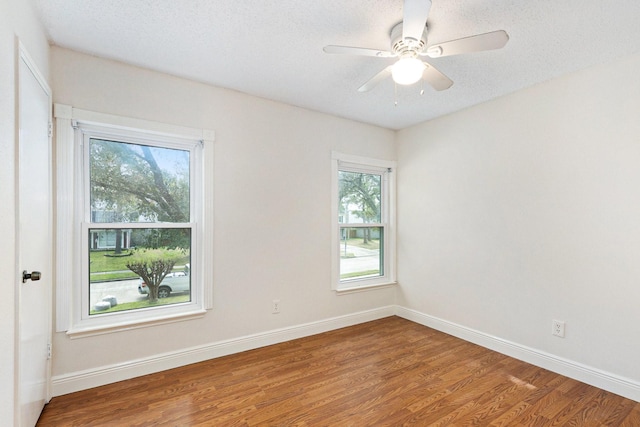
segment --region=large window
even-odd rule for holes
[[[64,238],[73,235],[74,249],[67,254],[61,249],[59,281],[63,283],[56,296],[63,302],[58,308],[63,313],[58,316],[57,329],[80,333],[151,323],[201,314],[210,306],[210,292],[206,292],[209,281],[204,277],[210,272],[203,261],[205,249],[203,231],[208,228],[204,213],[204,140],[179,135],[185,128],[175,132],[158,132],[156,123],[151,131],[81,119],[73,122],[73,149],[61,147],[58,154],[60,166],[67,166],[61,158],[66,149],[74,155],[74,183],[72,190],[63,184],[58,188],[62,199],[72,194],[74,199],[72,215],[75,220],[68,221],[64,211],[70,204],[60,203],[59,234]],[[65,286],[66,280],[60,280],[66,271],[74,286]],[[96,113],[82,112],[92,118],[113,118]],[[66,312],[64,301],[69,297],[74,301]],[[145,126],[150,123],[130,119],[131,123]],[[65,144],[63,132],[59,133],[59,144]],[[70,224],[68,236],[64,236],[66,224]],[[71,265],[67,272],[64,264]]]
[[[88,265],[88,306],[83,310],[88,317],[123,311],[148,309],[166,305],[183,303],[192,301],[190,268],[192,249],[192,237],[195,224],[191,215],[191,190],[192,162],[197,144],[186,144],[181,149],[159,141],[139,143],[134,139],[121,136],[109,139],[87,130],[83,135],[89,178],[86,183],[89,196],[85,207],[86,233],[87,245],[83,264]]]
[[[334,236],[333,240],[334,254],[334,290],[349,290],[365,287],[390,284],[395,282],[394,266],[395,252],[393,220],[395,216],[393,192],[394,188],[393,172],[394,162],[370,159],[333,153],[334,170],[333,189]]]

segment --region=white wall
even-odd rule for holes
[[[88,110],[185,126],[215,130],[215,202],[214,277],[214,309],[201,319],[93,337],[70,339],[63,333],[56,334],[54,341],[53,383],[74,382],[73,376],[96,375],[111,367],[236,338],[381,308],[393,303],[395,291],[391,288],[338,296],[330,288],[331,220],[330,175],[332,150],[384,159],[395,159],[395,132],[298,108],[54,47],[51,54],[54,102]],[[271,315],[271,300],[281,299],[281,314]],[[57,390],[69,391],[63,384]]]
[[[398,251],[399,304],[425,316],[465,328],[545,354],[640,384],[638,357],[640,351],[640,87],[640,55],[566,76],[535,87],[398,132],[398,205],[399,218]],[[566,321],[566,339],[560,339],[551,335],[552,318]]]
[[[137,68],[59,48],[51,48],[54,101],[87,110],[215,130],[215,307],[204,319],[73,340],[60,333],[54,337],[54,380],[62,391],[66,380],[77,386],[86,375],[102,381],[123,365],[145,367],[155,358],[207,345],[385,307],[395,300],[394,288],[337,296],[330,289],[330,150],[388,159],[399,160],[398,303],[404,308],[525,348],[637,384],[640,380],[637,368],[640,288],[634,279],[640,276],[640,226],[636,226],[640,212],[640,123],[635,116],[640,109],[639,55],[577,73],[397,133]],[[567,321],[566,339],[550,336],[552,318]],[[272,316],[269,303],[275,298],[281,299],[282,314]]]
[[[14,363],[16,315],[15,302],[15,289],[18,279],[15,275],[15,226],[15,164],[11,161],[16,155],[16,92],[15,81],[17,69],[16,38],[17,36],[34,60],[44,76],[48,76],[48,44],[41,27],[30,6],[30,2],[22,0],[0,0],[0,158],[4,159],[0,172],[0,230],[0,269],[3,273],[0,280],[0,325],[0,342],[2,346],[0,354],[0,419],[7,425],[12,425],[14,418],[14,382],[15,378]]]

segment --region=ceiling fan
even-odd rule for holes
[[[384,58],[399,58],[394,64],[386,67],[357,89],[361,92],[367,92],[390,75],[397,84],[404,85],[411,85],[422,79],[430,84],[437,91],[448,89],[454,82],[439,71],[432,65],[420,58],[425,57],[434,58],[503,48],[509,39],[508,34],[502,30],[495,31],[427,46],[427,28],[426,23],[432,0],[405,0],[403,10],[403,21],[394,26],[390,33],[391,45],[390,51],[385,51],[367,48],[330,45],[324,47],[324,52],[334,54],[346,54]]]

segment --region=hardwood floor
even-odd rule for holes
[[[371,322],[96,388],[54,398],[45,408],[37,426],[387,426],[420,425],[428,426],[463,425],[499,426],[640,426],[640,403],[553,373],[397,317],[391,317]]]

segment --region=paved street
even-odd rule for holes
[[[91,283],[90,302],[90,306],[92,307],[103,298],[107,296],[115,296],[118,303],[131,302],[142,300],[147,298],[147,296],[139,294],[137,289],[138,283],[138,279],[134,280],[128,280],[105,282]]]
[[[353,258],[342,258],[340,265],[340,273],[343,274],[358,272],[363,272],[380,269],[380,259],[379,250],[375,250],[367,249],[355,246],[347,245],[346,249],[346,253],[352,254]],[[340,249],[344,251],[344,244],[342,244]]]

